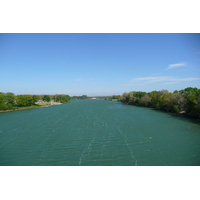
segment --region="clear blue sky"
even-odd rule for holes
[[[82,95],[84,94],[89,96],[122,94],[131,91],[149,91],[167,89],[171,92],[189,87],[195,87],[200,88],[200,34],[129,34],[67,34],[46,34],[0,34],[0,92],[12,92],[17,95],[20,94],[57,94]]]

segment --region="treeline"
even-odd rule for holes
[[[69,102],[71,98],[70,97],[69,95],[61,94],[58,94],[54,95],[38,95],[39,97],[40,102],[41,100],[45,102],[49,102],[51,101],[61,103],[65,103]]]
[[[153,91],[148,93],[139,91],[138,92],[132,91],[128,93],[124,93],[121,97],[120,99],[124,104],[140,106],[151,107],[156,109],[168,111],[170,112],[183,113],[186,115],[197,118],[200,118],[200,89],[196,88],[189,87],[182,90],[178,91],[177,90],[172,93],[168,92],[168,90],[157,91]]]
[[[90,98],[86,95],[81,95],[83,96],[72,96],[71,99],[88,99]]]
[[[61,103],[65,103],[70,101],[70,96],[68,95],[57,95],[59,94],[53,95],[15,95],[15,94],[10,92],[6,93],[4,93],[0,92],[0,110],[9,110],[16,109],[20,107],[24,107],[35,106],[42,104],[40,103],[48,102],[52,101]]]
[[[57,94],[53,96],[52,99],[56,102],[62,103],[66,103],[70,101],[70,99],[71,99],[69,95],[61,94],[59,95]]]
[[[109,100],[115,100],[120,101],[121,96],[119,95],[114,95],[110,97]]]
[[[84,95],[80,96],[72,96],[71,99],[89,99],[104,100],[111,100],[115,99],[119,100],[121,96],[120,95],[106,96],[98,96],[88,97],[87,95]]]

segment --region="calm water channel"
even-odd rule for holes
[[[193,120],[180,117],[173,114],[158,111],[148,108],[144,108],[132,106],[126,106],[119,102],[91,100],[72,100],[70,103],[40,108],[10,112],[0,113],[0,165],[11,166],[111,166],[187,166],[200,165],[200,124]]]

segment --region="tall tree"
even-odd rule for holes
[[[5,95],[5,103],[8,104],[14,104],[15,100],[15,95],[13,93],[9,92],[8,91]]]
[[[48,95],[44,95],[42,99],[44,100],[42,101],[50,102],[50,96]]]
[[[0,92],[0,104],[5,103],[5,97],[4,93]]]

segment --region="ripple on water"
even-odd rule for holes
[[[73,101],[73,99],[70,103],[48,107],[44,109],[35,109],[18,111],[0,114],[0,159],[0,165],[36,165],[43,166],[54,165],[59,166],[63,165],[74,166],[82,165],[89,166],[133,166],[137,165],[141,166],[174,165],[200,165],[200,150],[199,146],[200,140],[200,124],[196,123],[192,120],[175,117],[169,113],[159,112],[152,109],[132,106],[126,106],[118,102],[81,100]]]

